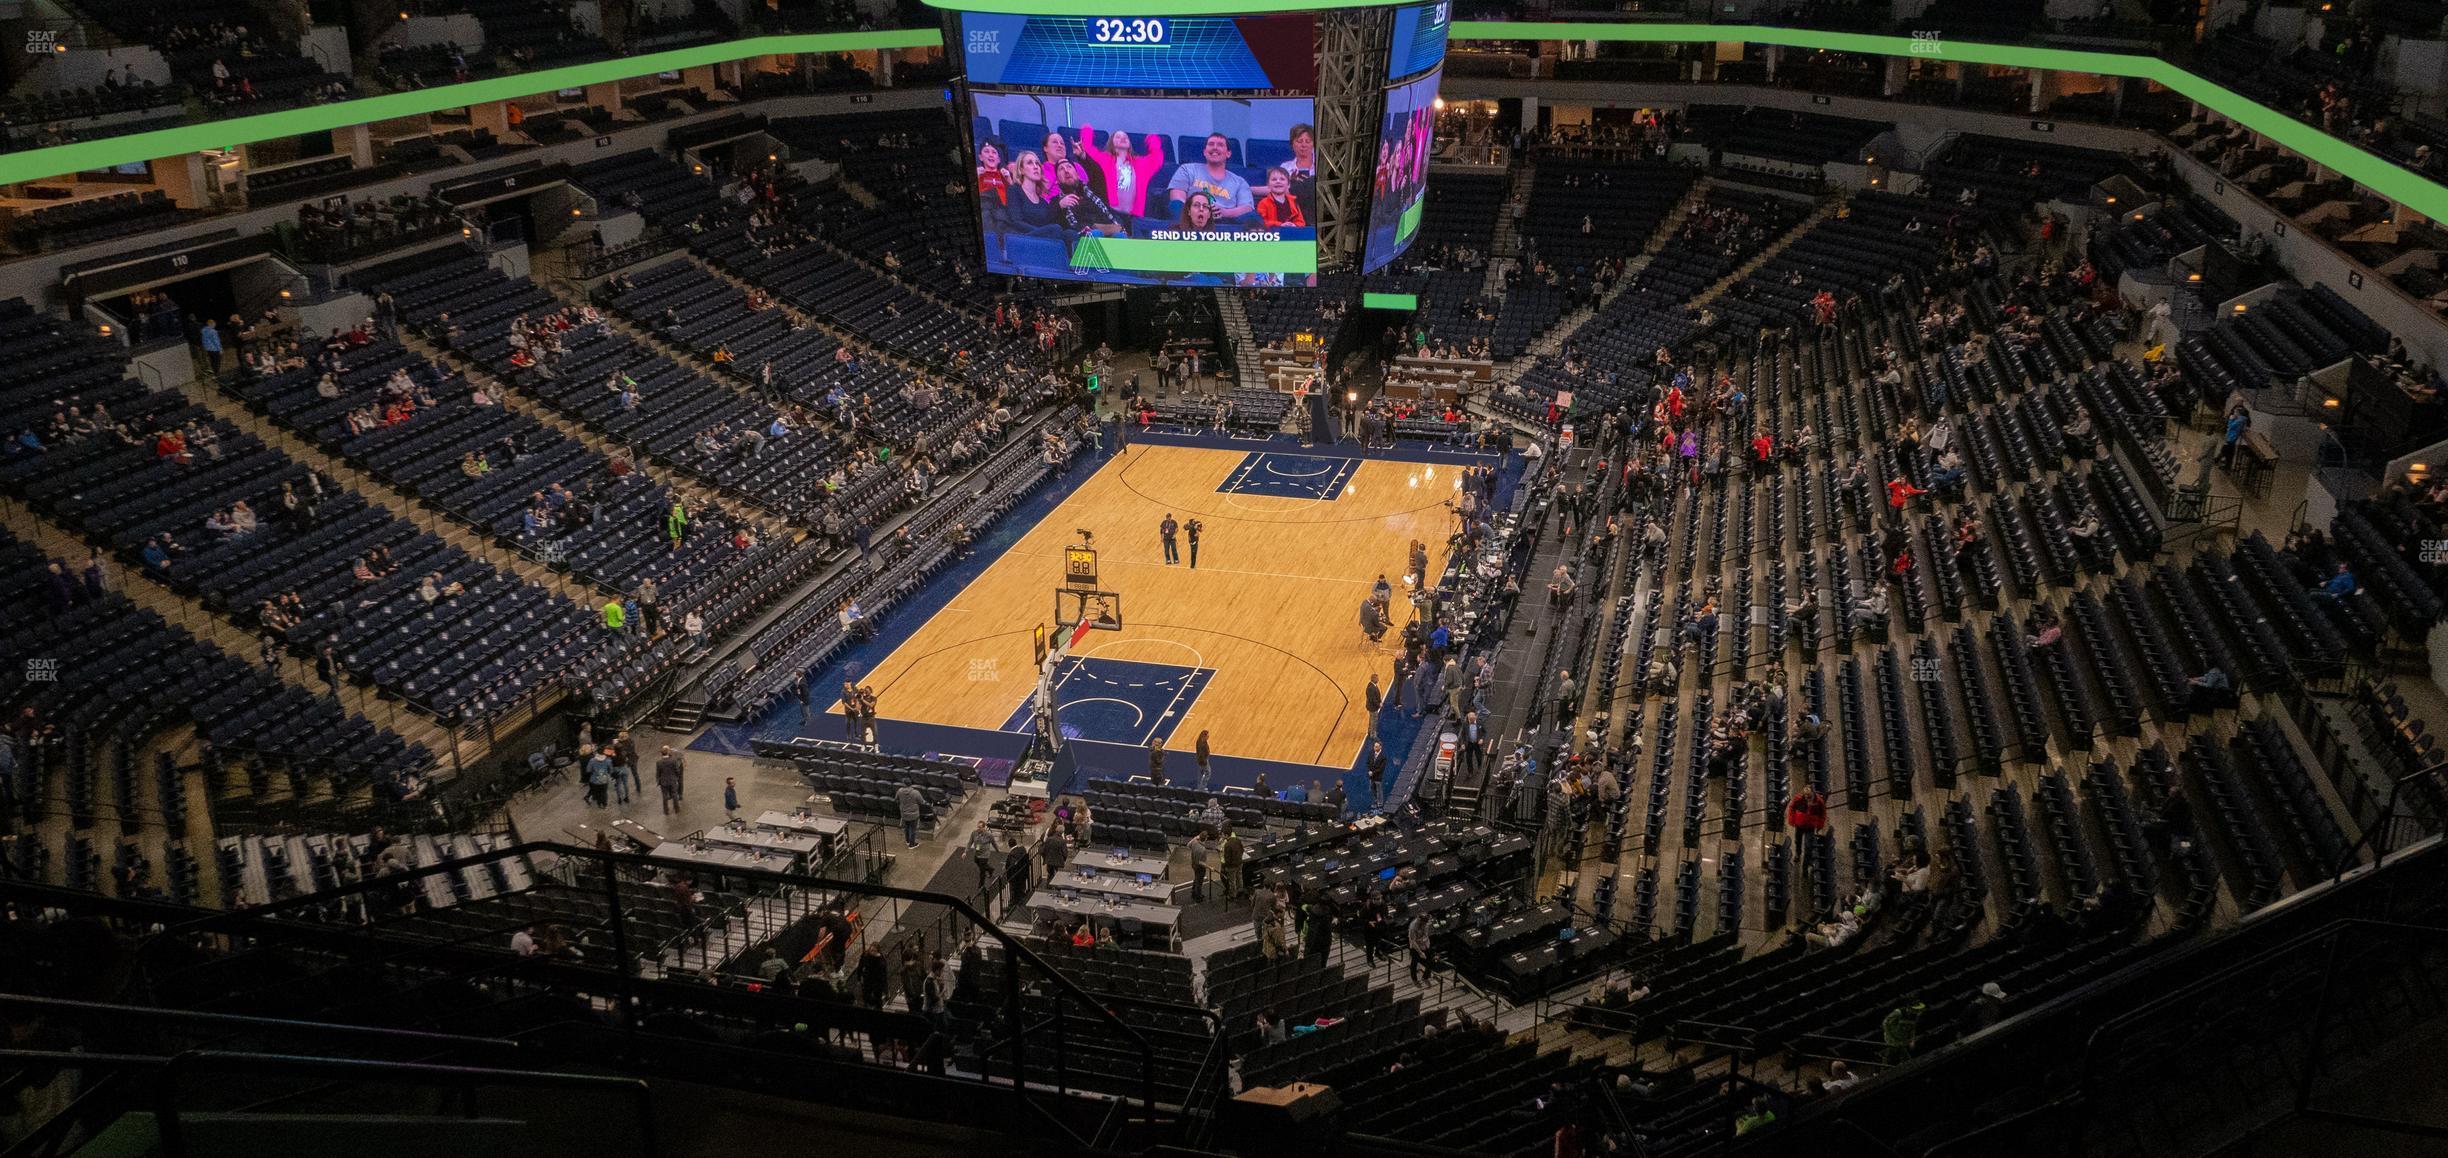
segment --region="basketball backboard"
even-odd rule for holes
[[[1058,628],[1066,628],[1085,622],[1095,629],[1119,631],[1124,625],[1121,596],[1116,592],[1065,587],[1055,591],[1055,621]]]

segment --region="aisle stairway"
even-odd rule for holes
[[[1593,307],[1576,310],[1561,319],[1518,357],[1499,368],[1499,379],[1512,380],[1539,358],[1557,353],[1582,327],[1635,284],[1639,275],[1663,249],[1678,236],[1694,207],[1704,203],[1714,179],[1704,176],[1693,184],[1690,194],[1666,216],[1612,285]]]
[[[1226,339],[1230,346],[1238,387],[1249,390],[1263,390],[1269,387],[1260,362],[1258,347],[1248,319],[1244,291],[1228,287],[1215,290],[1216,305]]]
[[[1512,210],[1516,200],[1527,200],[1536,176],[1536,164],[1525,157],[1513,171],[1503,198],[1498,207],[1496,226],[1490,241],[1486,278],[1482,287],[1482,296],[1497,297],[1500,274],[1514,267],[1521,251],[1521,237],[1518,220]]]
[[[1695,309],[1703,308],[1758,269],[1773,260],[1794,242],[1809,233],[1832,214],[1840,202],[1830,198],[1821,202],[1815,210],[1760,252],[1693,298],[1689,305]]]

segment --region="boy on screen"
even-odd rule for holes
[[[989,138],[979,144],[976,176],[981,200],[991,198],[993,204],[1000,205],[1006,202],[1006,176],[1002,154],[1003,145],[999,138]]]
[[[1204,165],[1186,166],[1176,171],[1168,187],[1169,199],[1178,208],[1195,193],[1207,194],[1217,218],[1229,220],[1246,216],[1254,211],[1252,192],[1246,180],[1227,166],[1231,151],[1229,138],[1221,133],[1210,133],[1205,141],[1203,151]]]
[[[1292,192],[1290,175],[1284,167],[1270,168],[1267,177],[1267,195],[1257,201],[1257,212],[1262,222],[1269,226],[1304,226],[1308,224],[1298,198]]]

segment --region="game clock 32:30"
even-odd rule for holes
[[[1157,18],[1094,18],[1089,21],[1089,33],[1093,42],[1102,45],[1146,46],[1165,44],[1168,29],[1165,21]]]

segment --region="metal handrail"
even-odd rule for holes
[[[637,1152],[645,1158],[654,1158],[658,1151],[650,1091],[644,1080],[544,1071],[526,1071],[449,1065],[214,1051],[196,1051],[160,1060],[160,1086],[156,1094],[161,1146],[167,1158],[185,1158],[189,1151],[176,1104],[181,1081],[187,1072],[198,1068],[251,1069],[355,1076],[365,1081],[425,1082],[463,1086],[464,1097],[472,1097],[476,1086],[486,1083],[628,1093],[637,1105]]]
[[[36,1010],[121,1017],[160,1022],[178,1022],[233,1030],[261,1030],[339,1037],[354,1037],[426,1045],[516,1051],[520,1043],[510,1039],[349,1024],[304,1021],[173,1008],[82,1001],[0,992],[0,1006],[28,1007]]]
[[[1087,1006],[1099,1020],[1115,1028],[1139,1057],[1142,1109],[1149,1117],[1155,1115],[1155,1048],[1146,1035],[1112,1009],[1116,1005],[1196,1012],[1220,1033],[1212,1012],[1121,995],[1090,993],[962,898],[919,890],[761,869],[725,869],[714,873],[703,866],[638,854],[608,852],[549,841],[530,841],[510,847],[450,859],[403,873],[366,880],[256,908],[213,914],[160,929],[139,950],[157,941],[228,932],[237,927],[255,926],[268,919],[326,906],[333,901],[468,867],[542,853],[599,866],[613,900],[616,970],[624,990],[634,981],[633,954],[622,943],[625,924],[620,915],[616,867],[666,870],[692,876],[707,875],[948,907],[995,937],[1014,960],[1036,969],[1063,993]],[[1025,1041],[1016,1035],[1010,1043],[1013,1084],[1024,1092],[1028,1086]],[[1013,1024],[1019,1024],[1020,971],[1006,968],[1005,1000]]]

